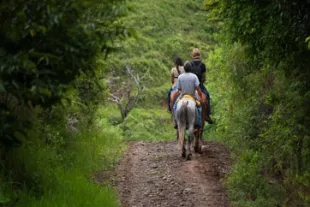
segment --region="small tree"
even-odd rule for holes
[[[129,79],[125,80],[126,81],[123,80],[119,77],[109,77],[108,82],[111,86],[110,91],[110,95],[109,100],[116,103],[120,111],[122,118],[122,120],[124,120],[132,109],[133,109],[137,102],[139,96],[144,89],[142,85],[142,80],[147,76],[149,71],[148,71],[140,78],[139,74],[135,74],[128,64],[126,64],[125,67],[125,71]]]

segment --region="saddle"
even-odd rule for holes
[[[196,106],[200,106],[201,104],[201,102],[200,101],[196,99],[192,96],[188,94],[184,94],[180,99],[177,99],[177,103],[178,102],[184,98],[188,98],[195,101],[196,102]]]

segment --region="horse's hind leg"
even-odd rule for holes
[[[181,155],[184,159],[186,156],[186,143],[184,140],[182,150],[182,155]]]
[[[190,160],[192,156],[192,144],[194,136],[194,134],[193,129],[194,129],[192,125],[190,128],[189,126],[189,132],[187,148],[188,152],[187,156],[187,160]]]
[[[186,153],[186,151],[184,151],[184,147],[185,131],[185,126],[183,126],[179,121],[178,126],[179,124],[178,131],[178,149],[181,153],[181,156],[184,157],[184,153]]]
[[[187,160],[191,160],[192,155],[191,150],[191,141],[189,141],[189,140],[193,139],[189,136],[188,135],[188,144],[187,142],[188,147],[187,145],[188,152],[186,156],[186,158]]]
[[[194,151],[197,153],[201,153],[201,149],[200,138],[200,130],[202,129],[197,129],[197,130],[194,134]]]

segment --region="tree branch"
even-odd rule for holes
[[[121,99],[119,94],[118,97],[116,94],[110,93],[110,97],[107,99],[109,100],[116,103],[121,113],[123,121],[126,117],[127,117],[128,113],[133,109],[138,99],[138,97],[143,88],[140,82],[148,76],[149,70],[140,78],[138,73],[135,75],[129,64],[125,64],[125,70],[128,75],[130,78],[135,84],[137,88],[137,89],[134,95],[131,95],[133,91],[133,89],[129,83],[129,86],[126,86],[126,89],[122,90],[119,88],[117,89],[120,89],[116,91],[116,93],[120,93],[122,95]],[[110,84],[112,83],[111,79],[115,79],[117,78],[113,77],[109,78],[107,82]],[[122,101],[123,103],[125,99],[126,100],[125,105],[124,107],[122,103]]]

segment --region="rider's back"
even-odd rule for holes
[[[178,79],[178,88],[181,92],[181,95],[188,94],[192,96],[193,97],[195,97],[195,90],[198,85],[199,87],[199,81],[196,75],[192,73],[184,73],[180,75]]]
[[[192,65],[191,72],[197,76],[200,83],[201,84],[203,84],[202,77],[203,77],[203,73],[207,72],[206,71],[206,67],[204,63],[203,63],[199,60],[194,60],[196,61],[192,61],[191,64]]]

